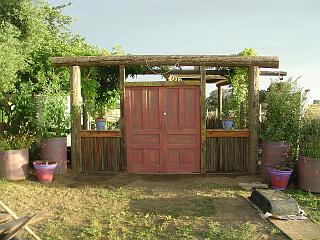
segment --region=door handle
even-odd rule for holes
[[[168,113],[164,112],[163,115],[166,116],[166,114]]]

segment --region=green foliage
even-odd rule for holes
[[[0,67],[1,71],[0,76],[0,83],[1,87],[0,94],[0,98],[4,97],[4,93],[10,92],[14,89],[14,85],[16,81],[18,71],[23,70],[25,66],[24,57],[21,44],[18,38],[20,34],[17,28],[13,25],[9,23],[0,21]]]
[[[307,116],[303,119],[302,124],[301,132],[300,147],[300,155],[313,158],[320,159],[320,119],[318,118],[313,118],[309,116]]]
[[[33,142],[34,142],[35,138],[30,136],[30,135],[25,134],[15,135],[16,136],[6,134],[2,134],[1,136],[0,134],[0,150],[17,150],[25,148],[29,148]]]
[[[278,81],[273,81],[268,89],[266,95],[266,99],[267,109],[266,116],[261,126],[261,130],[260,132],[262,139],[266,140],[277,141],[275,142],[284,141],[289,142],[292,150],[292,157],[295,157],[299,136],[300,127],[301,105],[301,90],[298,86],[296,81],[290,80],[282,82]]]
[[[299,204],[305,211],[308,218],[310,218],[317,223],[320,224],[320,195],[318,194],[314,194],[312,193],[299,190],[287,190],[286,193],[287,193],[292,197],[296,199]]]
[[[70,116],[67,112],[67,94],[60,91],[59,87],[53,83],[46,89],[44,93],[39,96],[39,109],[40,107],[39,125],[41,126],[41,130],[42,136],[46,138],[55,137],[60,137],[64,136],[70,127]]]
[[[230,72],[229,77],[231,81],[231,86],[232,86],[230,99],[227,103],[227,105],[224,109],[224,113],[229,115],[232,110],[235,114],[236,118],[235,119],[235,123],[238,127],[240,125],[241,105],[245,106],[248,93],[248,68],[244,68],[236,67],[238,68],[231,69]],[[257,55],[255,50],[251,48],[245,48],[243,51],[236,55],[243,56],[255,56]]]

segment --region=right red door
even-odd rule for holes
[[[191,87],[169,87],[165,89],[164,103],[165,125],[164,127],[166,136],[165,140],[166,152],[166,158],[164,164],[165,171],[172,173],[185,173],[200,172],[200,104],[199,102],[200,88],[196,86]]]
[[[200,90],[199,86],[181,86],[179,87],[128,87],[125,91],[126,98],[125,107],[128,171],[134,173],[191,173],[200,171]]]

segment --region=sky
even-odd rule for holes
[[[280,70],[288,71],[288,77],[299,78],[298,82],[304,89],[310,89],[310,99],[320,99],[320,0],[270,0],[266,1],[256,0],[137,0],[49,0],[50,5],[54,6],[71,1],[73,5],[63,10],[64,13],[77,18],[72,27],[72,32],[81,34],[88,42],[101,48],[111,49],[114,45],[120,44],[129,54],[233,54],[241,52],[245,48],[255,48],[259,55],[268,56],[278,56],[280,60]],[[270,77],[262,77],[260,81],[260,89],[266,89],[270,83]],[[207,88],[207,93],[213,90],[212,86]]]

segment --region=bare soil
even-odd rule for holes
[[[66,176],[57,176],[52,184],[46,185],[38,183],[33,179],[17,182],[0,181],[0,199],[18,214],[21,215],[38,210],[44,210],[48,212],[47,218],[31,227],[44,239],[288,239],[269,222],[261,218],[253,208],[243,199],[242,194],[250,193],[237,187],[237,183],[258,181],[259,177],[251,176],[180,175],[135,175],[123,173],[101,176],[77,176],[70,173]],[[27,235],[23,233],[23,239],[28,239]]]

